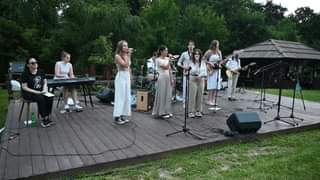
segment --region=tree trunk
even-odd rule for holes
[[[96,65],[94,64],[90,64],[89,69],[89,75],[92,76],[96,76]]]
[[[104,76],[106,80],[111,80],[113,75],[112,66],[113,65],[105,65],[104,72]]]

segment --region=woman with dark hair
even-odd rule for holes
[[[156,60],[156,66],[159,74],[158,79],[156,83],[156,91],[155,95],[153,108],[152,115],[166,119],[172,117],[171,94],[172,92],[170,72],[170,61],[168,57],[168,48],[163,45],[159,47],[158,52],[158,57]]]
[[[38,69],[38,63],[36,59],[35,58],[31,58],[26,61],[24,73],[21,75],[22,91],[22,95],[24,99],[37,102],[38,108],[39,113],[41,117],[41,126],[44,127],[48,127],[52,125],[53,123],[49,118],[50,113],[51,115],[53,101],[53,97],[48,97],[44,95],[48,90],[47,85],[47,79],[45,78],[45,74],[43,70]]]
[[[202,102],[203,96],[204,80],[200,75],[200,69],[202,53],[200,49],[195,49],[193,53],[192,54],[192,60],[190,64],[189,65],[190,68],[189,73],[190,78],[189,79],[189,103],[188,105],[189,117],[193,118],[194,117],[202,117]]]
[[[217,40],[213,40],[210,45],[208,50],[206,52],[203,57],[203,59],[207,61],[208,73],[207,81],[208,99],[207,104],[210,105],[215,105],[214,100],[215,97],[217,92],[220,88],[221,71],[220,67],[222,62],[221,63],[222,58],[222,54],[219,48],[219,41]]]
[[[117,43],[117,45],[115,53],[115,61],[118,73],[116,75],[114,84],[115,88],[114,105],[114,109],[113,114],[115,121],[115,123],[121,125],[126,123],[130,121],[124,117],[127,116],[131,116],[131,106],[130,101],[131,93],[130,68],[131,60],[131,56],[133,49],[128,47],[128,43],[124,40],[122,40]]]

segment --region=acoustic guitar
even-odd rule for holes
[[[207,72],[209,76],[213,74],[216,70],[221,69],[221,66],[229,59],[227,58],[225,59],[220,61],[210,62],[211,61],[206,62],[207,70]]]
[[[234,76],[232,75],[240,74],[240,71],[246,70],[250,67],[256,65],[256,63],[254,62],[251,63],[237,70],[231,70],[229,69],[225,66],[227,68],[226,73],[226,74],[228,78],[232,78]]]

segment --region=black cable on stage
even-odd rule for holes
[[[122,147],[110,149],[107,149],[97,153],[72,153],[54,154],[48,154],[44,153],[32,154],[33,153],[26,154],[17,154],[12,152],[7,148],[2,145],[1,146],[1,150],[5,151],[6,152],[10,155],[16,157],[41,157],[45,156],[48,157],[52,157],[71,156],[94,156],[101,155],[107,152],[117,151],[120,150],[127,149],[131,147],[135,144],[136,140],[136,133],[135,129],[137,126],[137,124],[132,121],[130,122],[134,125],[131,129],[134,137],[128,145]],[[2,141],[0,144],[1,144],[6,141]],[[9,138],[8,141],[13,140]],[[19,136],[20,134],[16,135]]]

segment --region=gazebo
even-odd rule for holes
[[[320,52],[299,42],[286,41],[280,40],[269,39],[269,40],[262,42],[241,50],[240,57],[241,61],[243,65],[247,64],[251,62],[256,62],[257,68],[279,61],[285,62],[289,64],[289,72],[294,73],[298,72],[300,76],[300,80],[305,87],[312,88],[320,88]],[[271,78],[272,71],[266,73],[266,77]]]

